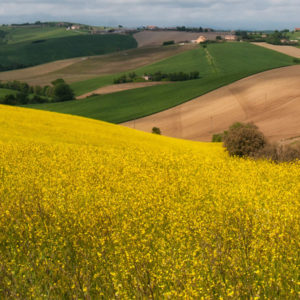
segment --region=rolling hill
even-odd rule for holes
[[[146,116],[178,105],[218,88],[250,75],[270,69],[291,65],[293,65],[293,58],[261,47],[246,43],[224,43],[220,44],[211,44],[206,48],[201,47],[180,54],[148,66],[136,70],[137,75],[146,72],[159,71],[172,72],[180,70],[185,71],[192,71],[199,70],[201,79],[156,86],[121,92],[108,95],[96,96],[92,98],[61,103],[34,105],[30,107],[46,110],[72,114],[118,123],[124,122]],[[87,81],[79,82],[71,84],[77,95],[86,93],[105,85],[110,85],[115,77],[120,74],[94,78]]]
[[[8,44],[15,44],[25,42],[55,38],[67,37],[84,34],[86,34],[89,32],[86,30],[66,30],[66,27],[60,27],[56,24],[52,22],[52,26],[40,25],[15,26],[0,26],[0,31],[5,33],[3,40]]]
[[[98,56],[76,58],[57,61],[29,68],[19,70],[0,72],[0,80],[19,80],[27,82],[32,85],[48,85],[54,80],[58,78],[64,78],[68,83],[79,82],[96,77],[116,73],[122,71],[134,70],[136,68],[151,64],[177,54],[188,50],[193,49],[193,45],[181,46],[175,45],[168,47],[158,47],[136,48]]]
[[[0,253],[1,259],[0,298],[56,298],[120,298],[124,299],[171,298],[247,298],[251,295],[267,299],[278,298],[297,298],[299,270],[299,184],[300,172],[299,163],[279,164],[228,157],[220,144],[197,143],[153,135],[98,121],[72,116],[0,105]]]
[[[254,122],[271,141],[278,141],[300,136],[300,121],[299,117],[300,111],[300,66],[298,65],[264,72],[244,79],[224,87],[188,102],[173,108],[150,116],[126,123],[123,125],[145,131],[150,132],[154,126],[159,127],[164,135],[185,139],[205,141],[211,141],[213,134],[222,132],[235,122]]]
[[[53,61],[77,57],[99,55],[138,47],[137,43],[133,37],[124,35],[110,34],[106,35],[78,35],[66,37],[46,39],[42,39],[11,44],[1,45],[0,52],[0,70],[4,71],[7,70],[27,67]]]

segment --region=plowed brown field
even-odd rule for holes
[[[268,49],[274,50],[281,53],[298,58],[300,58],[300,48],[299,48],[292,46],[288,46],[282,45],[284,46],[278,45],[273,45],[266,43],[253,43],[253,44],[264,47]]]
[[[292,66],[261,73],[244,79],[183,104],[168,110],[143,118],[137,120],[124,123],[123,125],[145,131],[150,132],[154,126],[160,128],[163,135],[180,138],[201,141],[211,141],[212,135],[226,130],[233,122],[240,121],[246,122],[253,121],[265,134],[270,140],[277,141],[293,137],[300,136],[300,66]]]

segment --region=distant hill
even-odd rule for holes
[[[156,71],[169,72],[187,72],[196,70],[200,72],[200,79],[192,80],[125,91],[106,95],[100,95],[86,99],[59,103],[55,103],[32,105],[29,107],[39,109],[83,116],[115,123],[120,123],[150,115],[173,107],[193,99],[211,91],[245,77],[267,70],[295,64],[293,58],[286,55],[247,43],[217,43],[215,44],[209,44],[206,48],[200,47],[177,55],[153,64],[135,70],[136,74],[141,75],[148,72],[153,73]],[[76,95],[81,95],[88,92],[92,92],[99,87],[112,84],[114,78],[121,75],[123,73],[118,74],[98,77],[82,82],[76,82],[71,85]]]
[[[80,34],[78,35],[56,38],[47,39],[44,35],[37,39],[11,44],[2,44],[0,48],[0,71],[22,68],[58,60],[83,56],[88,56],[104,54],[124,50],[135,48],[137,47],[137,42],[132,36],[128,35],[111,34],[97,35]]]

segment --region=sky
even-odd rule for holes
[[[137,27],[145,25],[172,26],[182,25],[187,26],[194,26],[211,27],[217,29],[251,29],[255,30],[280,29],[300,27],[300,0],[194,0],[76,0],[0,0],[0,24],[22,23],[40,21],[66,21],[91,25],[98,25],[113,26],[122,25],[128,27]]]

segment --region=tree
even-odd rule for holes
[[[51,83],[53,86],[63,83],[65,83],[65,80],[61,78],[60,78],[58,79],[57,79],[51,82]]]
[[[60,102],[64,101],[73,100],[74,98],[74,93],[73,91],[68,84],[64,83],[59,83],[54,86],[53,94],[54,100]]]
[[[241,156],[239,157],[247,156],[251,156],[264,147],[266,143],[266,139],[261,131],[259,131],[258,127],[251,123],[243,124],[245,123],[234,123],[224,135],[224,147],[226,147],[229,155],[234,156]]]
[[[130,73],[128,74],[130,75],[128,75],[132,82],[137,76],[138,75],[134,72]]]
[[[3,104],[12,105],[17,105],[17,101],[15,95],[11,94],[7,95],[5,95],[3,100],[2,101]]]

